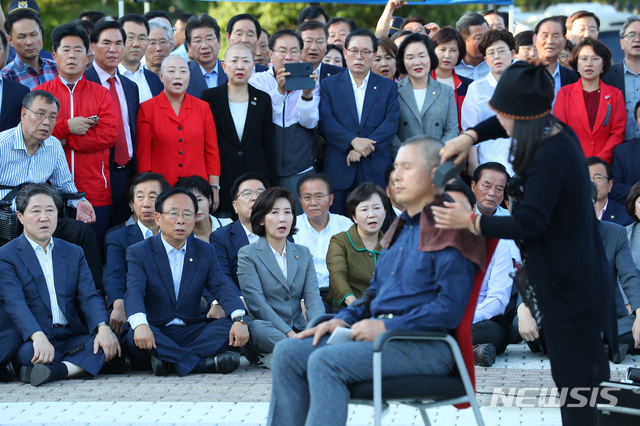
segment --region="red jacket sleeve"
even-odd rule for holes
[[[108,149],[115,145],[116,139],[118,135],[120,115],[116,109],[116,105],[108,90],[100,86],[102,90],[98,91],[88,90],[80,95],[83,96],[95,96],[100,107],[98,115],[99,120],[97,125],[89,129],[85,135],[73,135],[69,134],[66,138],[67,145],[72,150],[83,152],[93,152]]]
[[[614,150],[616,146],[623,142],[626,130],[627,114],[626,107],[623,98],[622,93],[619,89],[613,88],[611,98],[612,111],[610,118],[610,132],[605,144],[597,156],[608,163],[612,163]]]
[[[152,129],[152,114],[147,115],[147,107],[155,102],[151,100],[141,104],[137,117],[136,126],[136,152],[138,171],[139,173],[151,171],[151,163]]]
[[[217,140],[217,134],[215,125],[211,110],[208,104],[206,104],[200,108],[203,118],[204,127],[203,131],[204,133],[205,165],[208,176],[220,176],[221,168]]]

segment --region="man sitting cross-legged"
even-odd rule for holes
[[[240,363],[239,354],[230,350],[232,346],[239,349],[248,341],[249,335],[244,305],[240,299],[240,291],[228,281],[220,269],[214,247],[192,236],[198,204],[195,195],[181,188],[173,188],[160,194],[155,201],[155,218],[161,233],[129,247],[127,254],[127,290],[124,296],[124,301],[129,323],[134,331],[127,334],[125,346],[133,358],[151,356],[151,366],[155,376],[166,375],[172,363],[179,376],[195,373],[228,373],[237,369]],[[206,319],[200,312],[200,301],[205,287],[230,315],[220,319]]]

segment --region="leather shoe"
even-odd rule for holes
[[[619,346],[618,351],[613,355],[612,362],[615,364],[620,364],[624,359],[625,358],[629,348],[629,345],[625,343],[620,343]]]
[[[30,384],[33,386],[39,386],[46,383],[51,379],[52,375],[52,370],[48,367],[42,364],[36,364],[32,369],[30,375]]]
[[[128,357],[124,354],[120,357],[114,357],[111,361],[104,363],[104,364],[100,371],[100,374],[124,374],[130,369],[131,363]]]
[[[154,356],[151,356],[151,367],[154,375],[157,376],[166,376],[168,373],[170,364],[166,362],[161,361],[158,357]]]
[[[20,373],[19,378],[21,382],[26,383],[30,383],[30,378],[33,367],[30,367],[22,366],[20,370]]]
[[[225,374],[230,373],[236,370],[240,365],[240,357],[238,353],[229,351],[218,355],[211,357],[206,358],[206,371],[209,373],[218,373]]]
[[[13,381],[16,376],[12,363],[9,360],[4,366],[0,367],[0,382],[3,382],[8,383]]]
[[[489,344],[479,344],[474,346],[473,349],[475,365],[480,366],[486,367],[490,367],[494,364],[496,355],[496,349],[493,344],[487,343]]]

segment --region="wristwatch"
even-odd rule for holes
[[[211,188],[216,188],[214,189],[220,190],[221,186],[220,188],[220,185],[210,185]]]
[[[233,322],[240,322],[244,324],[244,325],[248,325],[249,321],[249,319],[247,315],[237,315],[237,316],[233,318]]]
[[[98,322],[96,329],[98,329],[102,326],[106,326],[110,327],[110,324],[104,321],[103,321],[99,323]]]

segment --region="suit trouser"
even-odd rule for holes
[[[50,337],[48,336],[49,342],[54,346],[55,354],[52,364],[56,364],[66,361],[76,365],[83,369],[93,378],[98,374],[104,363],[104,353],[101,347],[97,354],[93,354],[94,337],[87,335],[76,335],[68,327],[53,327]],[[34,365],[31,362],[34,356],[33,341],[27,341],[21,345],[16,356],[19,366],[25,366],[30,367]],[[78,351],[72,354],[67,353],[78,349]]]
[[[633,338],[632,331],[633,324],[635,320],[635,315],[628,315],[624,317],[618,318],[617,322],[618,326],[618,339],[620,344],[624,343],[628,345],[628,353],[633,354],[640,354],[640,349],[635,349],[635,342]]]
[[[156,356],[161,360],[168,363],[175,364],[175,369],[179,376],[184,376],[190,373],[196,366],[199,360],[230,350],[229,341],[229,333],[233,323],[228,317],[212,321],[204,321],[196,324],[183,326],[179,325],[156,327],[149,325],[153,333],[157,349],[147,350],[138,348],[134,342],[135,331],[130,329],[125,338],[125,346],[133,365],[149,364],[150,356]]]
[[[10,360],[13,356],[19,349],[23,342],[21,337],[17,331],[12,329],[8,329],[0,328],[0,367]]]
[[[471,328],[473,345],[490,343],[494,345],[496,349],[496,353],[499,354],[503,353],[509,343],[510,329],[492,319],[488,319],[472,324]]]
[[[356,174],[355,175],[354,181],[351,186],[345,189],[334,189],[334,201],[330,208],[330,213],[339,214],[348,217],[346,205],[346,201],[349,194],[361,184],[366,182],[363,166],[361,162],[357,163],[353,164],[349,167],[355,167]],[[335,176],[330,177],[335,181]]]
[[[109,227],[112,208],[111,204],[106,206],[94,207],[96,217],[96,221],[89,226],[94,230],[96,236],[96,240],[101,258],[101,263],[104,263],[103,259],[106,259],[105,246],[104,239]]]
[[[372,380],[373,371],[372,350],[373,342],[351,342],[335,345],[325,345],[329,336],[324,336],[316,347],[312,346],[312,338],[300,339],[287,339],[277,344],[274,350],[272,366],[272,390],[268,421],[268,425],[344,426],[347,422],[349,395],[348,384]],[[448,375],[454,366],[453,356],[447,344],[443,342],[392,341],[385,346],[382,357],[382,377],[407,376],[421,374]]]
[[[250,344],[260,352],[265,353],[272,353],[276,344],[280,341],[287,339],[287,336],[278,329],[269,321],[257,320],[253,320],[249,323],[250,339]]]

